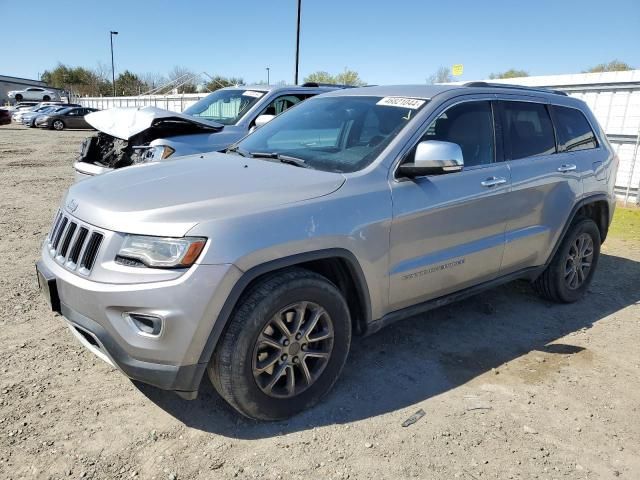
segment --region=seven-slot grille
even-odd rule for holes
[[[83,224],[59,211],[54,221],[52,229],[48,237],[48,245],[51,256],[59,263],[69,270],[77,270],[77,272],[84,275],[88,275],[93,267],[104,235],[97,231],[93,231],[89,225]]]

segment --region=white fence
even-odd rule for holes
[[[208,95],[208,93],[197,93],[195,94],[182,94],[156,95],[112,97],[79,97],[73,100],[86,107],[97,108],[102,110],[117,107],[134,107],[153,106],[172,111],[181,112],[202,98]]]

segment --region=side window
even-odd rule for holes
[[[503,105],[504,119],[504,132],[510,152],[509,158],[513,160],[542,155],[552,154],[556,151],[553,127],[546,106],[540,103],[504,101]]]
[[[557,106],[553,105],[553,110],[555,123],[558,136],[558,142],[561,150],[569,152],[574,151],[597,148],[597,143],[595,135],[589,123],[582,112],[577,109]]]
[[[307,94],[291,94],[287,95],[281,96],[273,100],[259,115],[277,115],[283,112],[289,108],[302,101],[312,96]]]
[[[495,156],[494,133],[494,127],[492,110],[490,101],[471,101],[456,105],[447,110],[431,123],[421,141],[434,140],[445,141],[458,144],[462,150],[465,167],[494,163]]]

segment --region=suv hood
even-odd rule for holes
[[[220,131],[225,126],[214,122],[203,120],[184,114],[148,106],[150,107],[122,108],[115,108],[91,113],[83,117],[90,125],[99,131],[123,140],[127,140],[140,133],[162,123],[192,124],[201,127],[203,131]]]
[[[327,195],[339,189],[346,180],[342,174],[302,168],[266,160],[247,158],[229,154],[212,153],[183,157],[179,159],[140,165],[115,171],[75,184],[70,188],[63,204],[74,216],[93,225],[117,232],[165,236],[183,236],[198,223],[225,217],[232,217]]]

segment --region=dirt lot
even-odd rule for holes
[[[0,127],[0,272],[0,478],[111,478],[202,479],[208,478],[323,479],[464,479],[505,478],[574,479],[640,479],[640,238],[613,237],[604,245],[600,268],[587,299],[570,307],[541,302],[526,283],[514,283],[488,292],[473,299],[394,325],[367,339],[356,339],[342,379],[323,404],[285,423],[257,423],[238,417],[204,382],[199,400],[190,402],[152,388],[136,385],[81,347],[57,316],[51,314],[38,294],[33,265],[62,193],[72,182],[71,161],[85,132],[34,131],[12,126]],[[421,408],[426,414],[412,426],[402,427],[402,422]]]

